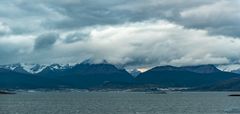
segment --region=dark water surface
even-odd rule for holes
[[[148,94],[144,93],[132,92],[35,92],[31,93],[27,92],[20,92],[14,95],[0,95],[0,114],[240,114],[240,97],[229,97],[228,95],[234,93],[224,92],[173,92],[166,94]]]

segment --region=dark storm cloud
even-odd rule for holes
[[[66,19],[59,21],[48,21],[42,24],[48,28],[56,28],[67,29],[76,28],[94,25],[118,24],[122,23],[142,21],[152,19],[169,19],[174,20],[178,18],[180,11],[186,8],[197,6],[200,6],[201,4],[212,3],[205,0],[201,1],[187,2],[185,0],[181,2],[176,2],[164,0],[160,1],[154,0],[145,1],[147,0],[131,0],[133,1],[125,0],[99,0],[101,1],[90,0],[86,1],[82,0],[78,1],[74,0],[70,0],[68,1],[50,2],[46,5],[51,8],[55,11],[59,13],[68,17]],[[181,3],[184,2],[184,4]]]
[[[5,21],[10,24],[10,27],[14,30],[13,33],[19,34],[22,32],[34,32],[47,30],[51,29],[62,30],[71,30],[90,26],[99,25],[107,25],[120,24],[128,22],[136,22],[148,20],[153,19],[157,20],[160,19],[168,20],[182,25],[190,28],[205,29],[211,33],[215,35],[217,34],[230,36],[239,37],[239,30],[240,22],[238,21],[240,18],[239,14],[240,10],[239,5],[240,5],[239,1],[235,0],[196,0],[192,1],[184,0],[176,0],[172,1],[166,0],[119,0],[102,0],[98,1],[94,0],[60,0],[56,1],[52,0],[36,0],[32,1],[28,0],[17,0],[9,1],[3,0],[1,2],[0,14],[2,17],[1,21]],[[8,9],[7,11],[3,9]]]
[[[124,4],[128,1],[124,0],[110,0],[112,1],[107,0],[103,0],[99,1],[91,0],[86,1],[82,0],[78,1],[71,0],[69,1],[52,2],[46,5],[50,7],[61,14],[67,16],[67,18],[63,20],[59,21],[49,21],[44,23],[43,25],[48,28],[54,28],[67,29],[83,27],[94,25],[99,25],[114,24],[123,23],[127,21],[128,19],[129,13],[124,11],[124,12],[112,10],[111,8],[117,5],[122,4]]]
[[[37,37],[34,44],[34,48],[35,50],[48,49],[52,47],[59,37],[59,35],[55,33],[46,33],[48,34],[43,34],[39,36],[38,35],[38,39]]]
[[[240,22],[240,6],[240,1],[236,0],[221,0],[210,4],[205,4],[200,6],[187,9],[181,12],[180,13],[182,21],[181,24],[188,27],[209,30],[210,34],[219,35],[226,35],[236,37],[240,37],[240,28],[239,30]]]
[[[47,25],[51,25],[56,28],[72,28],[93,25],[117,24],[121,23],[142,21],[152,19],[164,19],[169,20],[190,28],[205,29],[209,30],[210,33],[214,34],[227,35],[237,37],[239,37],[239,30],[240,22],[237,20],[240,20],[240,16],[239,14],[240,10],[239,5],[240,5],[239,1],[230,0],[230,1],[221,0],[219,1],[208,1],[204,0],[200,1],[185,1],[187,0],[174,1],[160,0],[162,1],[154,0],[148,0],[150,1],[142,0],[127,1],[125,0],[114,0],[110,2],[106,0],[102,0],[101,2],[96,2],[89,0],[91,1],[85,1],[69,4],[61,4],[61,9],[57,5],[58,12],[69,17],[68,19],[62,21],[46,23]]]

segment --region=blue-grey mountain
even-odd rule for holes
[[[124,69],[116,67],[113,65],[106,62],[95,64],[88,61],[82,62],[84,63],[73,65],[63,65],[57,64],[47,65],[29,64],[31,65],[24,64],[2,65],[0,67],[0,89],[60,89],[69,88],[92,89],[96,88],[100,89],[111,88],[117,89],[122,88],[147,88],[152,86],[163,87],[182,87],[193,88],[204,87],[205,90],[215,87],[221,89],[222,86],[229,85],[223,89],[234,88],[240,88],[235,82],[238,82],[240,75],[238,74],[228,72],[224,72],[218,69],[213,65],[186,66],[182,67],[166,66],[159,66],[151,69],[143,73],[141,73],[137,76],[133,76]]]

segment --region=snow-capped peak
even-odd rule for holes
[[[49,65],[43,64],[39,65],[41,64],[29,64],[23,63],[19,63],[17,64],[1,65],[0,64],[0,68],[2,68],[17,72],[24,73],[37,74],[43,71],[44,69],[49,68],[52,70],[61,70],[66,69],[72,67],[72,65],[66,64],[68,65],[60,64],[53,64]]]
[[[15,70],[16,68],[22,66],[19,64],[10,64],[8,65],[0,65],[0,68],[2,68],[10,70]]]
[[[73,67],[68,64],[53,64],[48,66],[51,70],[60,70],[67,69],[71,67]]]
[[[39,73],[44,69],[49,65],[45,65],[33,64],[21,64],[21,65],[25,71],[26,70],[28,73],[35,74]]]
[[[240,64],[230,64],[228,65],[220,65],[216,66],[219,70],[228,72],[232,72],[239,73],[240,69]]]

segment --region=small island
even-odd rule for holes
[[[0,91],[0,95],[3,94],[14,94],[16,93],[4,91]]]
[[[228,96],[240,97],[240,94],[232,94]]]

